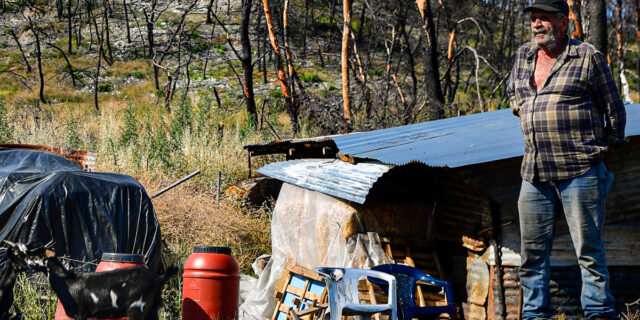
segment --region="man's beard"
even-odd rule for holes
[[[550,49],[554,49],[557,45],[557,39],[555,36],[555,28],[551,27],[551,30],[547,30],[543,28],[545,27],[539,27],[541,28],[534,29],[533,28],[532,33],[534,41],[538,47]],[[538,40],[536,37],[537,34],[544,34],[547,36],[542,40]]]

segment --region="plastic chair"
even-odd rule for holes
[[[399,320],[410,320],[415,317],[420,318],[421,315],[438,315],[444,313],[449,314],[451,319],[455,319],[456,313],[451,286],[450,282],[436,279],[416,268],[400,264],[384,264],[373,267],[372,270],[383,272],[395,276],[397,281],[397,304],[400,311],[398,314]],[[415,301],[414,290],[418,281],[422,281],[427,283],[436,287],[440,287],[440,293],[444,292],[447,306],[429,306],[421,307],[416,305]],[[371,278],[372,282],[377,281]]]
[[[373,314],[385,311],[390,311],[390,315],[389,320],[397,320],[396,303],[396,282],[395,277],[389,274],[381,272],[363,269],[341,268],[324,267],[314,269],[325,279],[328,289],[330,316],[330,320],[341,320],[341,316],[353,316],[357,315],[363,320],[365,316],[371,317]],[[358,280],[363,277],[367,277],[373,279],[380,283],[384,283],[388,289],[388,303],[384,304],[360,304],[358,292]]]

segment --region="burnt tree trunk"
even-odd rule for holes
[[[42,103],[47,103],[47,102],[44,96],[44,91],[45,83],[44,76],[42,68],[42,62],[41,45],[40,41],[39,32],[30,17],[28,19],[30,26],[35,38],[36,48],[36,54],[40,86],[39,87],[39,98]]]
[[[586,39],[586,41],[593,45],[602,53],[606,56],[607,54],[607,35],[606,2],[605,0],[588,0],[586,6],[589,13],[589,30]]]
[[[32,72],[32,68],[25,54],[17,36],[14,32],[13,29],[9,29],[9,31],[12,37],[16,43],[18,47],[24,62],[27,68],[27,72],[30,73]]]
[[[576,39],[582,41],[584,37],[582,26],[581,5],[580,0],[567,0],[570,10],[569,14],[569,18],[573,21],[574,29],[571,34],[571,38]]]
[[[298,116],[299,108],[298,101],[292,96],[284,69],[281,55],[273,25],[269,8],[269,0],[263,0],[263,7],[267,24],[269,38],[275,55],[277,66],[277,75],[281,85],[281,87],[285,101],[285,106],[288,112],[292,126],[292,132],[294,137],[297,137],[299,130]]]
[[[154,34],[155,12],[156,2],[155,0],[150,4],[152,5],[148,13],[146,9],[143,12],[145,19],[147,32],[148,50],[148,57],[152,63],[153,67],[154,75],[154,81],[155,91],[160,89],[158,77],[159,70],[158,69],[154,62],[155,51]]]
[[[439,78],[437,54],[437,38],[434,21],[431,9],[430,1],[424,0],[416,0],[417,5],[423,20],[423,28],[426,36],[425,51],[423,56],[424,72],[424,79],[426,88],[428,105],[430,112],[430,120],[435,120],[443,117],[444,105],[444,99]]]
[[[342,41],[341,60],[342,89],[343,101],[343,115],[346,120],[348,128],[351,126],[351,101],[349,95],[349,67],[348,63],[349,49],[349,38],[351,22],[351,0],[343,0],[343,16],[344,20]]]
[[[72,5],[72,0],[67,0],[67,7],[68,35],[68,54],[71,55],[73,54],[72,49],[73,29],[73,24]]]
[[[61,53],[63,57],[66,62],[69,69],[70,77],[71,75],[72,83],[74,88],[77,87],[75,74],[72,66],[67,56],[62,49],[51,43],[46,43]]]
[[[124,11],[125,25],[127,41],[129,44],[132,42],[130,32],[130,28],[128,14],[128,9],[126,1],[127,0],[123,0],[123,7]]]
[[[251,45],[249,35],[250,18],[252,7],[252,0],[243,0],[243,13],[241,23],[241,40],[243,56],[242,57],[242,61],[244,80],[244,96],[245,94],[247,112],[249,123],[253,128],[257,128],[257,116],[253,88],[253,68],[251,52]]]
[[[615,8],[616,10],[616,35],[617,43],[616,58],[617,56],[616,68],[615,79],[618,86],[618,90],[622,90],[622,84],[621,75],[624,70],[624,63],[623,46],[624,42],[623,35],[623,28],[622,5],[622,0],[617,0]]]

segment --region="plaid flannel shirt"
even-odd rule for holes
[[[524,135],[525,147],[521,170],[521,177],[528,181],[547,181],[569,179],[583,174],[592,166],[602,161],[608,149],[608,142],[610,138],[623,139],[626,120],[626,112],[605,57],[591,45],[575,40],[570,40],[563,53],[558,57],[545,82],[538,92],[529,84],[534,71],[538,49],[533,42],[528,42],[519,48],[507,87],[507,91],[514,114],[521,112],[520,125]]]

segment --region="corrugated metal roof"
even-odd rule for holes
[[[302,187],[317,191],[351,201],[363,204],[368,193],[371,188],[376,181],[393,166],[375,163],[370,163],[362,162],[354,165],[338,160],[316,159],[303,159],[272,163],[260,168],[258,172],[276,179]]]
[[[523,156],[524,144],[521,130],[519,126],[519,119],[513,115],[509,108],[497,111],[475,114],[385,129],[332,137],[341,153],[358,158],[375,159],[387,164],[401,165],[414,161],[422,162],[430,166],[440,166],[457,167]],[[628,118],[626,130],[627,136],[640,135],[640,105],[636,104],[626,105]]]
[[[513,116],[510,109],[482,113],[360,133],[300,140],[306,142],[334,141],[340,153],[360,160],[365,159],[391,165],[404,165],[411,162],[420,162],[430,166],[445,166],[453,168],[519,157],[523,154],[524,144],[518,118]],[[369,189],[390,167],[366,163],[360,167],[338,161],[323,159],[288,161],[267,165],[258,170],[262,174],[303,187],[333,195],[347,200],[363,203]],[[628,104],[626,136],[640,136],[640,104]],[[296,140],[275,142],[268,145],[288,144],[295,143],[297,148],[313,148],[314,145],[304,146]],[[252,146],[246,146],[250,151]]]
[[[523,156],[524,144],[518,118],[513,116],[509,108],[497,111],[474,114],[372,131],[299,140],[282,141],[244,146],[250,150],[254,148],[275,148],[280,145],[304,142],[322,142],[333,141],[341,154],[356,158],[376,160],[387,164],[402,165],[411,162],[421,162],[431,166],[447,166],[452,168]],[[626,105],[628,118],[626,132],[628,136],[640,135],[640,104],[635,104]]]

